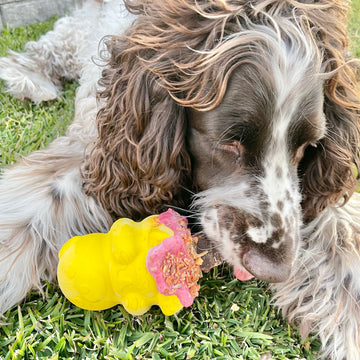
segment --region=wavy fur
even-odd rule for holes
[[[322,214],[309,223],[302,231],[304,242],[298,257],[293,267],[292,274],[287,281],[274,287],[277,291],[275,296],[277,304],[287,316],[289,320],[298,323],[302,337],[307,337],[310,331],[318,334],[322,342],[322,358],[355,360],[359,359],[360,339],[359,327],[360,321],[360,285],[358,279],[358,275],[360,268],[360,195],[355,193],[346,205],[342,207],[330,206],[325,209]]]
[[[77,93],[75,119],[66,136],[55,140],[49,148],[35,153],[2,173],[0,185],[0,313],[22,300],[31,288],[40,288],[42,280],[54,280],[58,248],[71,236],[106,230],[114,217],[126,216],[138,219],[171,206],[187,207],[195,196],[200,206],[211,207],[213,217],[220,215],[224,236],[218,239],[235,264],[239,257],[233,250],[244,239],[239,234],[239,228],[247,237],[251,232],[258,241],[247,261],[265,279],[267,270],[271,270],[273,280],[283,281],[276,286],[276,301],[290,321],[298,323],[304,337],[310,331],[317,331],[323,344],[323,356],[336,360],[360,358],[359,325],[359,240],[360,198],[354,192],[356,181],[353,169],[359,170],[359,125],[360,97],[356,76],[356,66],[349,56],[346,26],[347,2],[336,0],[307,1],[177,0],[127,0],[126,7],[135,15],[125,19],[119,14],[116,1],[105,0],[104,4],[89,2],[82,12],[59,21],[53,32],[28,47],[26,52],[0,59],[0,67],[8,70],[0,72],[14,96],[41,101],[57,95],[61,77],[80,78],[80,86]],[[269,158],[257,168],[256,177],[241,173],[247,165],[260,163],[261,154],[247,158],[249,150],[238,141],[222,143],[232,124],[218,138],[212,139],[218,124],[227,120],[220,112],[238,105],[228,92],[233,89],[245,97],[247,90],[259,97],[245,105],[249,111],[258,105],[257,99],[265,99],[261,121],[270,113],[278,78],[268,69],[289,73],[298,66],[298,74],[312,74],[315,78],[298,79],[284,110],[294,109],[311,84],[314,97],[303,111],[323,109],[326,119],[315,119],[315,138],[308,137],[298,146],[275,139],[282,150],[276,154],[278,163],[286,161],[295,174],[273,167]],[[279,179],[287,186],[283,198],[265,195]],[[98,41],[106,34],[103,61],[89,61],[98,50]],[[207,165],[210,157],[220,170],[209,179]],[[205,119],[213,120],[213,129],[206,120],[204,129],[198,124]],[[210,226],[216,223],[210,216],[205,224]],[[236,239],[229,236],[235,228]],[[288,124],[278,122],[277,129]],[[299,237],[303,219],[306,223]],[[296,130],[285,127],[290,133]]]
[[[101,82],[105,89],[100,96],[106,100],[106,107],[99,112],[98,119],[99,139],[87,163],[86,188],[89,193],[94,193],[111,213],[121,216],[128,211],[134,216],[144,215],[161,209],[163,203],[172,199],[185,184],[189,183],[190,165],[189,156],[184,148],[186,113],[182,107],[189,107],[204,111],[210,110],[219,104],[225,93],[228,79],[233,69],[238,66],[243,54],[238,52],[236,57],[231,49],[236,39],[228,39],[235,33],[247,30],[249,22],[263,24],[271,21],[267,16],[279,16],[304,22],[323,55],[325,70],[329,75],[324,87],[325,99],[324,111],[327,117],[328,131],[316,149],[309,147],[300,166],[300,171],[302,185],[304,218],[308,221],[312,219],[330,204],[336,204],[342,197],[346,201],[353,193],[356,183],[352,166],[359,168],[358,146],[360,139],[358,120],[360,105],[360,96],[356,81],[354,65],[348,58],[348,41],[345,24],[347,6],[341,1],[307,2],[285,1],[281,3],[274,1],[240,2],[242,1],[160,1],[127,1],[128,8],[139,16],[135,24],[121,37],[115,36],[108,43],[111,59]],[[168,107],[168,115],[160,120],[156,109]],[[158,136],[147,134],[156,126]],[[163,134],[169,133],[171,128],[172,133],[165,139]],[[126,162],[123,157],[126,152]]]

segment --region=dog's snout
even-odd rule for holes
[[[253,275],[257,278],[269,282],[273,283],[282,282],[288,279],[290,275],[291,271],[292,261],[286,261],[286,262],[278,260],[274,261],[270,259],[265,255],[261,253],[255,249],[251,249],[245,253],[242,258],[242,263],[245,268]]]
[[[286,281],[289,278],[299,242],[299,221],[296,215],[296,210],[291,215],[276,213],[269,215],[265,214],[258,216],[238,208],[225,205],[208,208],[204,213],[202,220],[203,228],[205,233],[214,244],[220,245],[216,247],[225,261],[232,265],[237,272],[244,270],[238,278],[243,280],[251,275],[262,280],[273,283]]]

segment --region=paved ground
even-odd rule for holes
[[[44,21],[56,14],[62,14],[74,7],[82,2],[82,0],[0,0],[0,30],[5,26],[16,27],[22,25],[27,25],[32,23]]]

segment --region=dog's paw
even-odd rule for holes
[[[31,71],[22,65],[12,61],[11,58],[0,58],[0,77],[5,83],[9,94],[20,100],[28,99],[36,103],[52,100],[57,98],[59,91],[55,84],[48,78],[40,72]]]

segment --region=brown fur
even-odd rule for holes
[[[305,220],[309,221],[330,204],[337,203],[342,197],[346,201],[352,194],[356,183],[352,167],[359,168],[358,146],[360,139],[359,128],[360,94],[356,84],[355,66],[347,57],[348,40],[345,26],[347,9],[343,1],[255,1],[252,8],[248,1],[231,1],[153,0],[149,1],[126,1],[130,10],[141,15],[123,37],[111,37],[107,44],[111,54],[108,68],[104,71],[101,83],[105,88],[100,97],[106,101],[98,116],[99,137],[86,165],[85,188],[88,193],[96,195],[104,206],[115,216],[141,217],[161,210],[164,204],[173,202],[181,196],[181,189],[190,185],[191,165],[185,139],[187,122],[186,107],[204,111],[214,108],[220,103],[224,95],[231,72],[242,60],[241,47],[231,49],[231,41],[222,42],[223,37],[237,31],[242,22],[251,21],[258,23],[266,22],[262,10],[271,15],[279,14],[293,18],[293,12],[307,24],[327,63],[327,71],[335,70],[326,82],[324,111],[326,115],[328,132],[317,147],[306,150],[300,169],[303,197],[303,209]]]

